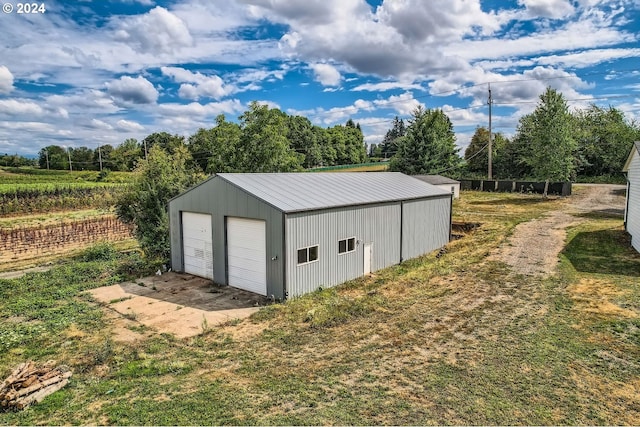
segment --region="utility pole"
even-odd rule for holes
[[[146,137],[143,141],[144,145],[145,159],[146,161],[147,159],[147,148]]]
[[[70,147],[68,147],[67,150],[68,154],[69,166],[71,172],[73,171],[72,166],[70,151]]]
[[[489,133],[488,154],[488,179],[490,180],[494,179],[492,177],[492,104],[493,102],[491,88],[489,82],[488,87],[488,91],[489,95],[488,99],[489,111],[489,124],[488,129]]]
[[[99,157],[99,161],[100,171],[102,171],[103,167],[101,152],[101,148],[99,144],[98,149]]]
[[[48,150],[49,149],[45,148],[45,152],[46,160],[47,170],[49,170],[50,169],[49,162]]]

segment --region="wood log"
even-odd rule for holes
[[[36,392],[17,401],[15,405],[16,408],[22,410],[29,406],[30,404],[35,403],[42,401],[45,397],[61,389],[67,385],[69,380],[66,378],[61,381],[44,388]]]
[[[26,388],[31,386],[33,384],[38,381],[39,378],[37,374],[35,374],[27,377],[21,385],[22,388]]]
[[[55,360],[50,360],[38,367],[32,362],[26,362],[21,364],[1,383],[0,392],[0,405],[4,410],[11,409],[24,409],[34,402],[38,402],[48,395],[62,388],[69,382],[68,378],[72,377],[72,372],[65,367],[59,367],[55,368]]]
[[[39,381],[29,387],[21,389],[15,393],[11,393],[11,400],[24,396],[51,385],[59,382],[70,377],[72,372],[66,372],[56,376],[44,381]]]

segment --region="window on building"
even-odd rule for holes
[[[341,254],[355,251],[355,237],[339,240],[338,245],[338,253]]]
[[[318,260],[319,256],[319,245],[302,248],[297,250],[297,263],[298,265],[310,263]]]

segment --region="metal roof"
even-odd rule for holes
[[[420,180],[434,185],[447,184],[459,184],[459,181],[454,180],[444,176],[438,175],[413,175],[412,177]]]
[[[424,182],[398,172],[365,172],[343,173],[318,172],[316,173],[221,173],[216,176],[249,193],[284,212],[294,212],[384,202],[451,196],[449,192]]]

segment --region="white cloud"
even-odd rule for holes
[[[311,64],[310,67],[313,70],[316,81],[320,82],[324,86],[337,86],[341,84],[342,77],[339,71],[333,66],[329,64],[323,63],[319,63],[315,64]]]
[[[499,23],[494,15],[483,12],[479,0],[433,0],[429,1],[417,0],[386,0],[377,9],[376,14],[378,19],[396,30],[407,43],[436,42],[444,42],[451,39],[458,39],[467,34],[473,34],[478,30],[483,34],[488,35],[499,29]]]
[[[93,119],[92,119],[88,126],[89,127],[93,129],[104,130],[113,130],[113,126],[101,120],[95,118]]]
[[[414,89],[423,90],[423,87],[421,85],[414,83],[390,82],[380,82],[378,83],[369,83],[361,84],[350,90],[355,91],[386,91],[396,89],[402,89],[407,90]]]
[[[121,119],[116,124],[116,125],[119,130],[128,131],[142,131],[146,128],[138,123],[134,121]]]
[[[396,95],[391,96],[385,100],[374,100],[375,105],[381,108],[388,108],[392,109],[396,111],[401,115],[406,116],[410,115],[418,106],[422,105],[419,101],[414,98],[412,92],[407,91],[402,94],[396,96]]]
[[[165,115],[192,116],[191,115],[204,117],[205,116],[214,117],[219,114],[223,113],[232,114],[242,111],[244,107],[240,101],[235,99],[233,100],[227,100],[219,102],[214,102],[206,104],[202,104],[195,102],[189,104],[167,103],[159,105],[158,108],[161,113]]]
[[[51,95],[44,98],[44,102],[49,105],[69,110],[79,111],[83,114],[92,113],[105,113],[105,114],[118,112],[121,109],[115,105],[114,101],[109,95],[102,91],[96,90],[82,90],[77,93],[66,95]]]
[[[147,53],[173,53],[182,48],[188,47],[193,44],[193,39],[185,22],[181,19],[163,7],[158,6],[147,13],[143,15],[130,17],[121,22],[119,27],[114,36],[116,40],[126,42],[138,52]]]
[[[161,72],[165,75],[171,77],[178,83],[183,83],[180,87],[178,92],[181,98],[196,100],[202,97],[212,98],[217,100],[234,93],[238,91],[238,88],[232,85],[226,85],[221,77],[216,75],[206,76],[199,72],[195,73],[185,69],[177,67],[161,67]]]
[[[145,78],[141,76],[134,78],[127,76],[122,76],[121,78],[105,84],[110,95],[117,99],[135,104],[150,104],[155,103],[159,95],[152,83]]]
[[[23,115],[28,116],[41,116],[44,112],[43,108],[35,102],[27,101],[20,101],[13,99],[4,99],[0,101],[0,114],[15,116],[19,116]]]
[[[14,81],[13,75],[9,69],[5,66],[0,66],[0,93],[8,94],[14,89],[13,85]]]
[[[0,115],[19,117],[30,120],[36,118],[45,118],[49,117],[62,118],[68,118],[68,114],[67,109],[45,105],[41,105],[31,100],[19,99],[0,99]]]
[[[571,14],[574,12],[574,8],[571,3],[565,0],[518,0],[518,4],[519,4],[525,7],[530,17],[540,17],[558,19],[562,18]]]

